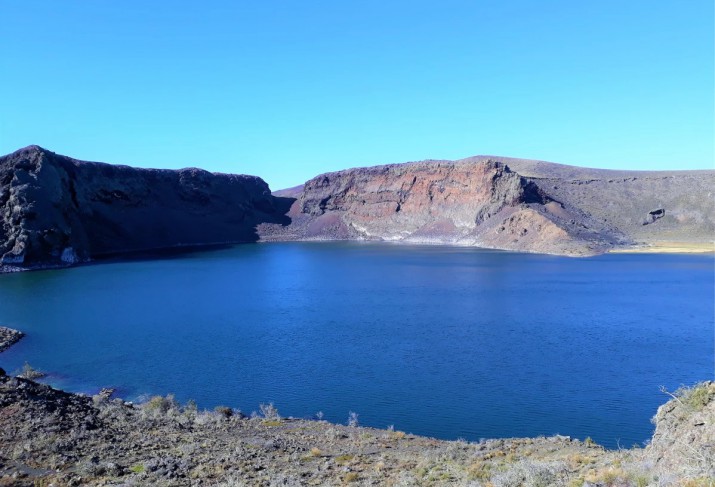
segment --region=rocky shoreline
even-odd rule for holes
[[[26,335],[22,332],[11,328],[0,326],[0,352],[4,351],[24,337]]]
[[[0,368],[0,486],[68,485],[125,486],[139,485],[178,486],[418,485],[513,486],[625,486],[668,485],[715,486],[715,383],[709,382],[676,392],[654,417],[655,433],[648,447],[609,451],[588,440],[581,441],[564,436],[484,440],[476,442],[437,440],[396,431],[281,417],[273,405],[261,405],[262,414],[249,417],[228,407],[217,407],[215,411],[199,411],[192,402],[181,406],[170,396],[158,396],[139,406],[111,396],[110,389],[92,397],[65,392],[24,378],[7,376]]]

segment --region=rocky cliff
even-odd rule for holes
[[[136,251],[263,240],[381,240],[420,243],[438,243],[567,255],[592,255],[616,248],[674,242],[711,245],[715,238],[715,171],[683,171],[649,172],[596,170],[536,161],[478,156],[457,161],[429,161],[344,170],[318,176],[300,186],[271,194],[265,182],[258,177],[210,173],[201,169],[155,170],[80,161],[52,153],[35,145],[0,158],[0,271],[69,265],[107,255]]]
[[[288,227],[261,225],[259,232],[264,239],[355,239],[457,244],[509,250],[572,255],[593,255],[613,248],[664,241],[712,242],[715,238],[715,200],[711,191],[715,184],[715,171],[684,171],[650,172],[595,170],[535,161],[488,157],[474,157],[457,161],[429,161],[353,169],[321,175],[298,187],[275,194],[296,198],[289,213],[293,223]]]
[[[275,205],[276,199],[272,196],[266,183],[258,177],[209,173],[200,169],[156,170],[81,161],[58,155],[37,146],[31,146],[0,158],[0,266],[3,270],[70,265],[104,255],[162,248],[253,241],[257,240],[256,227],[261,222],[283,223],[285,218]]]

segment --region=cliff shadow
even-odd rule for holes
[[[288,214],[290,210],[293,205],[297,200],[297,198],[292,197],[274,196],[274,204],[276,211],[278,221],[271,223],[277,223],[284,227],[290,225],[292,222],[292,220]]]

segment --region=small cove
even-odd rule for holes
[[[12,371],[26,362],[51,373],[48,383],[71,391],[94,392],[104,386],[117,387],[121,396],[133,400],[143,395],[174,393],[181,402],[194,398],[203,409],[225,404],[249,413],[262,402],[274,402],[281,414],[304,417],[323,411],[327,420],[345,423],[349,411],[358,412],[361,425],[388,427],[438,438],[477,440],[481,438],[561,434],[593,439],[609,447],[639,445],[653,433],[649,419],[667,398],[657,389],[662,385],[669,389],[713,377],[713,255],[648,255],[618,254],[582,259],[450,247],[397,245],[380,243],[277,243],[238,246],[153,260],[116,261],[64,270],[35,272],[0,276],[0,324],[26,331],[28,336],[0,356],[0,366]]]

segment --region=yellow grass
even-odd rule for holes
[[[663,241],[661,242],[655,242],[639,246],[617,248],[609,251],[612,253],[715,253],[715,242],[700,242],[696,243],[690,242],[671,242]]]

